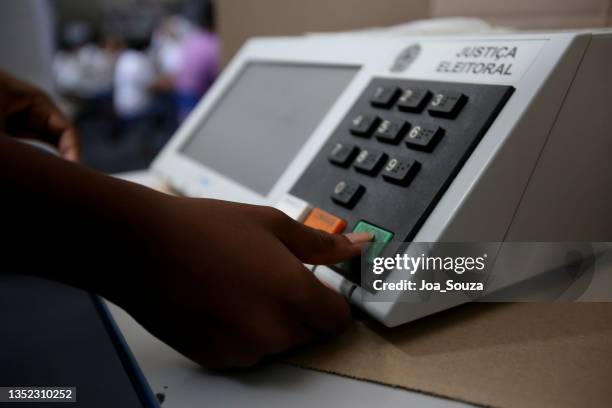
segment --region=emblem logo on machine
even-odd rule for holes
[[[407,47],[401,51],[395,59],[390,69],[391,72],[402,72],[406,70],[416,59],[419,55],[421,51],[421,46],[415,43]]]

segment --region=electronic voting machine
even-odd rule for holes
[[[612,79],[612,32],[583,32],[488,34],[481,36],[377,37],[339,35],[250,39],[151,166],[154,173],[184,195],[275,206],[297,220],[332,233],[369,230],[375,237],[377,252],[389,254],[399,249],[391,243],[407,243],[398,250],[406,250],[411,242],[528,241],[608,241],[612,224]],[[314,274],[386,326],[398,325],[452,306],[439,303],[428,304],[385,298],[377,301],[375,293],[366,298],[355,272],[341,265],[311,266]]]

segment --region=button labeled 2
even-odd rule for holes
[[[427,101],[431,95],[431,93],[429,90],[420,88],[405,88],[398,102],[398,108],[403,111],[418,113],[422,111]]]

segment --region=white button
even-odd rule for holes
[[[311,205],[305,201],[289,194],[286,194],[274,207],[283,212],[295,220],[299,222],[303,222],[312,209]]]
[[[356,285],[349,281],[339,274],[326,266],[319,265],[315,267],[313,273],[320,281],[331,289],[344,296],[349,298],[354,289]]]

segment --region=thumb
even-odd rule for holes
[[[282,224],[277,231],[276,235],[293,254],[303,262],[313,264],[331,264],[345,261],[360,255],[362,250],[373,238],[372,234],[363,232],[357,233],[349,233],[344,235],[336,234],[332,234],[306,226],[287,217],[287,222]]]

